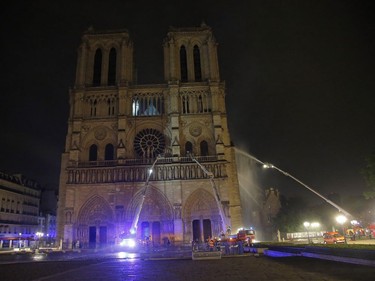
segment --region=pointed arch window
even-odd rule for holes
[[[97,145],[94,144],[90,146],[89,153],[89,161],[97,161],[97,155],[98,149]]]
[[[97,49],[95,54],[94,63],[94,67],[93,82],[93,86],[100,86],[101,82],[102,61],[102,53],[101,49]]]
[[[164,98],[162,94],[137,94],[133,96],[132,107],[132,112],[133,116],[147,116],[160,115],[164,113]]]
[[[198,98],[198,112],[201,113],[204,111],[202,95],[199,95]]]
[[[97,101],[96,100],[92,100],[90,106],[91,104],[90,115],[92,116],[96,116]]]
[[[107,144],[105,148],[105,160],[114,160],[114,146],[111,144]]]
[[[116,59],[117,55],[115,47],[110,50],[109,56],[108,81],[108,85],[115,85],[116,79]]]
[[[202,81],[201,66],[200,51],[198,46],[196,44],[193,49],[194,67],[195,81]]]
[[[182,112],[185,114],[190,113],[189,104],[189,97],[187,95],[183,95],[182,98]]]
[[[108,115],[111,116],[115,115],[115,100],[113,99],[107,99]]]
[[[187,57],[186,50],[185,46],[181,46],[180,51],[180,67],[181,81],[183,82],[187,82],[188,78],[187,63]]]
[[[187,157],[189,154],[190,152],[190,154],[193,153],[193,146],[191,142],[189,141],[188,140],[185,144],[185,153]]]
[[[205,141],[201,141],[200,146],[200,155],[203,156],[208,156],[208,143]]]

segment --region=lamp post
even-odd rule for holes
[[[272,164],[263,162],[255,157],[247,153],[237,150],[240,153],[254,160],[263,166],[263,168],[270,168],[275,169],[284,175],[291,178],[292,179],[306,188],[315,194],[334,207],[340,212],[342,212],[345,216],[349,217],[353,217],[351,214],[339,206],[316,191],[298,179],[288,173],[273,165]]]
[[[45,234],[41,232],[37,232],[36,234],[37,238],[36,249],[38,250],[40,246],[40,241],[41,239],[44,235]]]
[[[310,223],[306,221],[305,223],[304,221],[304,225],[307,231],[308,240],[308,244],[310,244],[310,240],[309,231]]]
[[[347,243],[346,237],[345,233],[344,224],[347,220],[347,218],[343,215],[338,215],[336,218],[337,223],[339,223],[341,225],[342,229],[345,242],[346,245]]]
[[[320,223],[318,222],[313,222],[311,223],[307,221],[306,220],[303,224],[307,231],[308,239],[308,241],[309,245],[311,241],[310,236],[310,228],[316,228],[320,227]]]

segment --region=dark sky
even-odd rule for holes
[[[212,27],[218,43],[219,61],[222,79],[226,81],[229,128],[234,144],[263,161],[272,163],[325,195],[331,192],[360,195],[365,188],[365,182],[360,173],[365,164],[365,159],[375,148],[375,77],[374,64],[375,38],[374,1],[203,1],[16,1],[3,5],[0,13],[1,29],[1,54],[0,63],[2,67],[0,112],[1,122],[0,155],[0,169],[12,173],[20,173],[37,180],[43,185],[58,186],[61,153],[63,152],[67,128],[69,88],[74,85],[76,56],[82,33],[92,25],[96,30],[123,28],[128,29],[135,46],[138,83],[163,83],[163,54],[162,43],[170,26],[181,27],[199,26],[203,20]],[[263,172],[259,169],[264,186],[271,184],[292,194],[304,188],[274,171]],[[314,196],[305,191],[304,196]]]

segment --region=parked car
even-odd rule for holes
[[[332,244],[345,243],[345,237],[337,232],[327,232],[323,234],[324,244]]]

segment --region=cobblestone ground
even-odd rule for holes
[[[6,264],[0,265],[0,280],[5,281],[14,281],[43,280],[47,281],[78,280],[84,281],[109,280],[160,280],[164,281],[189,280],[199,281],[246,280],[287,280],[291,281],[298,280],[325,280],[329,281],[340,280],[374,280],[375,268],[371,267],[339,263],[321,260],[298,257],[278,258],[248,256],[246,257],[235,257],[201,261],[185,260],[151,260],[108,258],[99,257],[87,260],[58,261]]]

